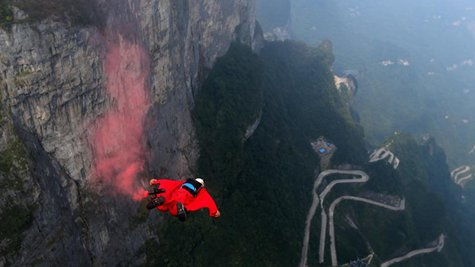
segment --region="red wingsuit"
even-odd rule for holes
[[[177,202],[181,202],[184,206],[187,211],[194,211],[206,208],[209,210],[209,216],[214,217],[218,211],[216,204],[205,188],[201,188],[195,198],[190,192],[185,189],[181,188],[182,184],[186,182],[186,180],[179,181],[167,179],[158,179],[151,185],[160,184],[159,188],[165,190],[165,192],[158,195],[165,197],[165,202],[161,205],[157,207],[157,209],[164,212],[168,211],[172,216],[177,216],[177,208],[176,206]]]

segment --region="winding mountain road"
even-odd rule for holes
[[[387,158],[388,163],[392,165],[394,169],[397,169],[400,163],[400,161],[386,146],[376,150],[370,155],[370,159],[369,162],[371,163],[379,161]]]
[[[444,234],[441,234],[438,239],[435,247],[426,248],[422,249],[414,250],[410,252],[403,256],[392,259],[381,264],[381,267],[387,267],[395,263],[397,263],[408,259],[421,254],[431,253],[437,250],[439,252],[443,249],[445,241],[445,237]]]
[[[308,248],[310,232],[310,228],[313,217],[314,217],[320,201],[320,198],[317,190],[320,185],[325,177],[331,175],[336,174],[355,175],[363,177],[359,179],[347,179],[334,181],[330,183],[320,195],[324,198],[330,191],[333,186],[337,184],[338,181],[341,181],[338,183],[345,183],[363,182],[368,180],[369,178],[367,174],[361,171],[351,170],[325,170],[318,175],[314,183],[312,191],[313,201],[311,206],[307,215],[304,236],[300,262],[298,267],[305,267],[307,260]],[[322,240],[320,240],[320,252],[323,248],[324,251],[324,245],[322,245]],[[324,224],[322,220],[322,225],[326,225],[326,215]],[[322,229],[323,232],[325,236],[326,230]],[[323,253],[319,254],[323,256]]]
[[[400,200],[397,206],[374,200],[348,195],[339,197],[332,202],[328,210],[328,216],[325,210],[324,203],[325,198],[331,191],[335,185],[347,183],[364,183],[368,181],[369,177],[365,172],[358,170],[325,170],[316,177],[312,190],[313,201],[307,215],[305,227],[304,236],[299,267],[307,267],[307,261],[311,224],[319,205],[321,209],[321,222],[319,252],[319,264],[324,262],[326,240],[327,224],[330,238],[330,247],[332,266],[338,266],[335,236],[334,213],[337,206],[341,201],[348,200],[362,202],[395,211],[401,211],[405,209],[405,199]],[[424,248],[412,251],[403,256],[384,262],[380,267],[387,267],[395,263],[403,261],[420,254],[430,253],[436,250],[440,252],[443,249],[445,236],[441,234],[435,247]],[[388,148],[388,145],[375,150],[370,156],[369,162],[375,162],[386,159],[391,164],[394,169],[398,168],[400,161]],[[470,171],[470,167],[466,166],[462,166],[450,172],[456,184],[461,184],[474,176],[471,174],[461,177],[460,176]],[[318,189],[325,177],[334,174],[353,175],[354,177],[350,179],[340,179],[334,180],[327,185],[319,195]]]
[[[325,198],[331,191],[335,185],[346,183],[364,183],[368,181],[369,177],[365,172],[358,170],[325,170],[316,177],[312,190],[313,201],[307,214],[305,226],[304,236],[299,267],[307,267],[307,261],[311,224],[320,203],[321,213],[321,222],[319,250],[319,264],[324,262],[326,240],[327,224],[329,227],[329,233],[331,241],[331,247],[332,265],[337,267],[336,244],[335,246],[334,225],[333,214],[337,204],[344,200],[350,200],[364,202],[389,209],[394,210],[405,210],[405,202],[403,198],[397,207],[383,203],[368,199],[352,196],[343,196],[336,199],[331,205],[329,210],[330,220],[329,224],[328,223],[328,217],[324,207],[324,202]],[[370,156],[370,162],[374,162],[388,158],[388,162],[392,165],[394,169],[398,168],[400,161],[386,146],[374,151]],[[354,177],[350,179],[343,179],[335,180],[329,183],[319,195],[318,189],[325,177],[334,174],[353,175]]]
[[[319,263],[324,263],[324,254],[326,242],[327,215],[324,208],[323,203],[324,205],[324,200],[326,196],[336,184],[345,183],[363,183],[368,181],[369,177],[366,173],[362,171],[355,170],[353,171],[342,171],[337,174],[356,175],[362,178],[358,178],[337,180],[332,181],[331,183],[327,185],[320,195],[321,219],[321,231],[320,235],[319,254]]]
[[[473,178],[473,175],[471,174],[466,176],[462,178],[461,177],[458,181],[458,184],[462,187],[464,187],[465,183],[469,180]]]
[[[331,254],[332,266],[338,266],[336,249],[334,229],[334,211],[336,207],[341,201],[346,200],[350,200],[362,202],[382,207],[388,209],[396,211],[405,210],[405,199],[401,200],[398,206],[393,206],[383,203],[368,199],[352,196],[342,196],[333,201],[329,209],[329,228],[330,244]]]
[[[309,238],[311,222],[314,216],[318,206],[319,200],[317,189],[322,180],[324,176],[321,177],[321,174],[325,173],[325,171],[323,171],[317,178],[314,183],[314,185],[312,191],[313,201],[311,206],[307,215],[304,234],[303,247],[302,245],[301,259],[299,265],[299,267],[306,267],[306,265],[308,250]]]
[[[462,166],[461,166],[451,171],[451,177],[453,177],[455,181],[456,179],[456,175],[459,174],[464,173],[470,171],[470,167],[465,165],[464,165]]]
[[[466,181],[471,180],[469,179],[473,178],[473,174],[471,173],[467,173],[471,171],[471,169],[469,166],[463,165],[451,171],[451,175],[455,183],[463,187]]]

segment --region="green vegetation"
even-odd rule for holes
[[[2,195],[0,211],[0,255],[13,256],[20,250],[23,237],[22,233],[30,226],[33,219],[33,214],[37,207],[36,205],[32,204],[27,205],[19,204],[24,202],[19,199],[24,195],[28,195],[32,193],[25,193],[25,176],[28,175],[28,165],[26,148],[22,142],[13,132],[13,127],[7,118],[3,117],[0,122],[1,128],[5,131],[4,134],[9,138],[6,145],[0,153],[0,191],[2,191]],[[4,110],[0,106],[0,114],[4,114]]]
[[[467,163],[467,153],[473,145],[473,133],[475,129],[473,108],[474,96],[472,86],[475,82],[472,67],[460,65],[463,60],[470,58],[474,54],[472,33],[467,23],[457,27],[444,20],[457,20],[463,17],[471,18],[464,9],[470,5],[465,1],[431,1],[427,0],[413,1],[408,0],[379,2],[374,0],[324,1],[300,0],[291,2],[292,31],[294,38],[312,44],[328,38],[333,42],[336,59],[334,68],[338,73],[347,70],[356,72],[360,89],[352,107],[358,112],[370,143],[376,144],[395,131],[408,132],[421,135],[429,133],[435,137],[448,155],[449,164],[452,168]],[[380,63],[389,59],[395,64],[384,66]],[[459,65],[457,69],[450,71],[446,68],[455,64]],[[399,60],[408,60],[409,65],[403,66]],[[271,5],[273,0],[261,0]],[[258,14],[267,12],[261,9]],[[464,118],[470,122],[463,123]]]
[[[14,138],[9,141],[6,148],[0,154],[0,171],[8,174],[14,172],[18,173],[18,172],[26,170],[28,166],[26,160],[26,152],[22,142],[18,138]]]
[[[469,248],[461,244],[463,238],[465,244],[472,244],[474,240],[469,238],[464,238],[463,231],[471,232],[459,221],[467,215],[462,215],[464,209],[456,199],[458,192],[457,187],[451,182],[444,153],[435,143],[432,138],[422,144],[417,143],[410,135],[399,134],[392,137],[393,143],[391,149],[401,161],[398,171],[394,171],[390,165],[381,161],[367,166],[371,179],[367,185],[374,192],[380,192],[404,197],[406,201],[406,210],[402,213],[375,208],[364,204],[343,204],[337,215],[342,214],[354,214],[359,230],[372,247],[379,258],[384,261],[401,255],[401,248],[405,251],[426,247],[442,233],[448,236],[445,248],[441,253],[436,253],[423,257],[417,257],[404,263],[404,266],[472,266],[473,257],[469,254]],[[357,248],[348,247],[344,244],[358,244],[358,238],[346,225],[344,218],[340,215],[340,222],[339,257],[347,261],[360,257],[370,253],[369,249],[364,245]],[[452,207],[449,211],[446,207]]]
[[[0,216],[0,240],[2,240],[2,244],[0,252],[3,255],[8,255],[16,253],[20,249],[22,240],[22,232],[28,228],[31,224],[33,220],[33,214],[36,209],[36,206],[32,206],[26,207],[15,205],[11,205],[1,211]],[[4,245],[3,241],[7,241],[6,245]]]
[[[10,26],[14,19],[13,14],[13,13],[10,6],[9,5],[4,3],[0,3],[0,27],[5,27]]]
[[[49,18],[58,21],[64,21],[76,25],[81,25],[100,24],[102,17],[98,15],[95,2],[91,0],[3,0],[0,6],[0,26],[2,27],[11,25],[14,21],[12,9],[12,5],[26,12],[28,16],[27,20],[15,21],[15,23],[28,22],[37,22]]]
[[[140,204],[135,215],[131,217],[131,219],[130,226],[132,230],[134,229],[141,224],[147,221],[150,212],[149,211],[146,207],[148,201],[147,199],[143,199],[140,203]]]
[[[317,156],[309,144],[321,135],[330,136],[339,148],[335,155],[335,163],[351,162],[362,163],[366,157],[363,146],[361,129],[346,118],[347,111],[334,86],[333,77],[327,62],[333,57],[320,48],[310,48],[298,42],[268,43],[259,57],[248,48],[238,44],[233,44],[227,54],[216,63],[196,98],[196,104],[193,114],[201,149],[197,175],[205,176],[209,190],[216,199],[223,216],[214,225],[205,213],[192,214],[191,220],[183,224],[172,219],[158,234],[161,242],[159,255],[149,260],[168,266],[293,266],[298,264],[306,213],[311,199],[311,189],[314,179],[314,170],[319,165]],[[262,121],[252,137],[244,141],[245,129],[254,122],[261,112]]]
[[[25,69],[23,69],[19,71],[17,77],[23,77],[21,78],[31,75],[33,72],[31,70]]]
[[[396,135],[391,150],[402,160],[399,169],[395,170],[383,161],[369,165],[362,128],[354,122],[346,104],[335,88],[331,67],[334,60],[331,42],[324,42],[317,48],[311,48],[301,43],[288,41],[268,43],[258,56],[245,46],[233,44],[227,54],[218,60],[196,97],[193,115],[201,150],[196,175],[206,177],[208,189],[216,199],[223,216],[214,222],[203,212],[194,213],[186,224],[169,217],[159,229],[160,246],[154,241],[148,245],[158,253],[146,252],[148,261],[146,265],[187,266],[296,266],[299,260],[305,219],[311,200],[311,190],[314,180],[314,172],[318,165],[318,158],[309,143],[322,135],[328,137],[338,148],[332,161],[336,165],[350,163],[363,169],[372,177],[367,184],[346,187],[339,186],[328,196],[329,200],[343,194],[364,195],[370,192],[405,197],[407,209],[403,212],[395,212],[364,204],[343,203],[335,216],[340,263],[367,256],[370,252],[367,244],[372,247],[381,262],[396,256],[403,251],[425,247],[442,233],[448,234],[448,241],[444,252],[409,260],[406,266],[472,266],[472,257],[468,252],[472,246],[465,248],[460,243],[474,244],[471,238],[461,236],[470,226],[459,224],[458,220],[468,220],[457,198],[458,191],[450,181],[445,155],[432,139],[421,145],[408,135]],[[317,217],[310,244],[309,265],[319,266],[315,261],[319,222]],[[262,114],[260,125],[249,139],[243,138],[247,127],[255,121]],[[347,215],[353,218],[360,230],[349,227],[346,221]]]
[[[8,142],[7,146],[0,154],[0,171],[8,174],[13,173],[18,173],[27,170],[26,152],[23,143],[16,137]]]
[[[448,158],[432,138],[420,145],[412,136],[398,135],[390,149],[402,160],[399,169],[395,171],[382,161],[366,167],[372,179],[364,186],[373,191],[406,196],[407,210],[402,215],[357,204],[359,225],[364,225],[362,230],[382,261],[391,257],[397,250],[422,247],[437,237],[439,231],[449,236],[443,252],[419,257],[400,265],[407,266],[475,266],[475,258],[473,254],[475,210],[473,205],[475,198],[475,182],[468,183],[463,191],[451,182],[447,162],[452,167],[469,164],[475,158],[466,154],[473,145],[474,120],[473,113],[473,68],[460,66],[461,61],[474,53],[472,33],[462,22],[462,27],[455,27],[446,21],[466,16],[472,18],[472,14],[465,14],[469,1],[389,1],[381,2],[370,0],[325,1],[300,0],[291,2],[292,33],[295,38],[312,44],[325,39],[332,39],[336,57],[334,68],[337,72],[349,71],[356,74],[360,90],[353,103],[367,134],[367,141],[373,144],[381,143],[390,134],[401,131],[420,136],[430,133],[447,152]],[[355,235],[348,233],[349,229],[340,229],[351,242],[339,237],[342,244],[358,244]],[[352,252],[352,248],[344,248],[345,252],[338,255],[345,259],[363,255]],[[342,210],[351,214],[355,208],[342,205]],[[450,71],[447,67],[458,63],[460,68]],[[391,60],[393,65],[383,66],[383,60]],[[400,60],[408,60],[409,65],[403,65]],[[271,0],[260,0],[272,4]]]
[[[160,250],[160,248],[159,244],[156,240],[152,239],[150,239],[145,242],[145,244],[138,250],[137,255],[144,253],[146,253],[145,254],[147,258],[147,263],[141,266],[145,267],[149,267],[158,266],[158,259],[157,254]],[[167,265],[165,266],[169,266],[171,265]]]
[[[220,59],[206,81],[200,94],[196,100],[195,119],[198,135],[206,138],[199,138],[202,156],[199,163],[202,168],[218,171],[224,176],[220,179],[223,185],[235,186],[229,183],[236,175],[236,171],[242,169],[243,138],[246,128],[254,122],[263,106],[263,95],[261,87],[261,61],[247,48],[234,43],[226,57]],[[217,161],[210,155],[218,155],[221,159]],[[231,169],[230,164],[235,164]]]

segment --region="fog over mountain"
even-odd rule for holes
[[[462,189],[461,200],[468,209],[473,210],[475,206],[475,186],[473,181],[475,162],[474,148],[475,142],[475,44],[474,26],[475,22],[475,4],[470,1],[374,1],[370,0],[356,1],[322,1],[298,0],[280,1],[276,4],[269,1],[259,0],[257,13],[268,40],[295,39],[311,45],[317,45],[326,39],[332,42],[335,59],[333,69],[336,74],[351,74],[357,78],[358,90],[351,104],[355,119],[359,121],[364,128],[367,143],[375,145],[392,143],[392,136],[411,134],[415,139],[423,141],[432,138],[445,150],[453,182]],[[287,13],[279,17],[274,16],[283,13],[282,8],[290,6]]]
[[[473,3],[466,1],[299,1],[292,1],[292,19],[290,30],[295,38],[310,43],[316,43],[324,39],[332,40],[336,57],[334,70],[342,72],[349,70],[357,71],[360,75],[360,94],[355,100],[354,107],[359,113],[369,139],[382,141],[388,133],[400,130],[423,134],[427,133],[435,136],[448,153],[451,166],[466,163],[475,138],[474,105],[475,96],[473,92],[474,70],[473,63],[475,52],[473,29],[475,14]]]

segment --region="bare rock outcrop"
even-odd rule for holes
[[[22,245],[19,251],[0,259],[0,263],[18,265],[70,265],[73,258],[74,265],[137,265],[145,259],[136,253],[149,238],[156,238],[149,227],[136,227],[147,223],[146,219],[137,214],[138,204],[107,192],[107,187],[96,187],[91,184],[91,171],[94,161],[88,135],[116,101],[105,89],[104,58],[111,36],[110,31],[144,47],[150,57],[150,74],[147,88],[150,101],[146,117],[144,142],[147,150],[148,173],[176,177],[192,175],[199,151],[191,116],[195,94],[217,58],[225,54],[232,41],[239,41],[258,49],[260,37],[255,25],[255,0],[228,1],[208,0],[201,1],[171,0],[109,1],[95,0],[104,18],[104,24],[78,24],[72,21],[48,17],[40,20],[29,19],[28,14],[14,7],[13,24],[0,28],[0,80],[1,106],[8,120],[2,129],[1,152],[6,150],[10,141],[18,138],[24,142],[28,165],[22,183],[27,186],[11,192],[18,194],[34,188],[28,201],[34,202],[31,211],[32,217],[28,230],[21,235]],[[16,177],[0,170],[0,183]],[[0,207],[4,212],[9,204],[2,198]],[[135,254],[139,259],[129,262]]]

